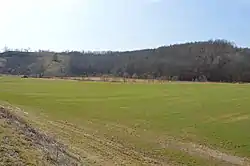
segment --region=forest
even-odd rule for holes
[[[63,76],[79,76],[83,77],[92,76],[113,76],[131,78],[187,81],[200,81],[223,82],[250,82],[250,49],[238,47],[233,43],[226,40],[210,40],[208,41],[204,41],[194,42],[164,46],[158,48],[118,52],[120,51],[103,51],[99,52],[95,51],[69,51],[57,52],[41,50],[37,51],[21,50],[16,50],[8,49],[1,53],[0,54],[0,73],[4,74],[25,75],[38,77]]]

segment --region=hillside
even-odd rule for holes
[[[150,49],[121,52],[114,52],[110,51],[104,52],[78,52],[74,51],[68,52],[50,52],[46,51],[32,52],[7,51],[0,54],[0,73],[7,74],[21,74],[41,76],[99,76],[104,74],[108,74],[116,76],[135,77],[147,79],[147,78],[180,80],[183,81],[202,80],[232,82],[250,82],[250,49],[246,48],[240,48],[229,42],[224,40],[187,43],[161,47],[154,49]]]

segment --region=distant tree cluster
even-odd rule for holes
[[[112,76],[135,79],[149,79],[168,80],[191,81],[241,82],[250,82],[250,49],[237,47],[234,43],[224,40],[210,40],[203,42],[196,42],[166,46],[160,47],[156,49],[150,49],[131,51],[120,52],[104,51],[100,52],[82,51],[66,51],[57,53],[46,51],[33,52],[19,51],[6,51],[0,54],[0,58],[6,59],[5,67],[0,68],[0,73],[10,73],[14,74],[18,73],[39,74],[45,75],[48,65],[41,63],[40,59],[46,57],[51,56],[52,61],[59,63],[61,67],[57,72],[68,76],[101,76],[106,80],[108,76]],[[62,62],[68,62],[63,64]],[[38,64],[33,66],[32,64]]]

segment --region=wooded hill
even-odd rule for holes
[[[203,81],[209,80],[207,81],[240,82],[250,82],[250,49],[246,48],[240,48],[225,40],[209,40],[211,41],[186,43],[160,47],[155,49],[148,49],[132,51],[118,52],[107,51],[99,52],[84,52],[70,51],[60,52],[40,51],[36,52],[22,51],[6,51],[0,54],[0,73],[7,74],[16,74],[37,76],[41,77],[46,76],[95,76],[110,75],[124,77],[164,79],[186,81],[198,80]]]

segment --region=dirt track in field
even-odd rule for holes
[[[30,142],[32,147],[41,149],[51,165],[104,165],[102,166],[116,165],[177,165],[172,162],[170,164],[164,156],[159,157],[149,155],[142,152],[139,152],[132,148],[127,147],[112,140],[97,136],[92,129],[84,128],[80,128],[80,127],[70,123],[62,121],[52,121],[46,120],[46,117],[34,117],[18,108],[0,108],[0,119],[4,119],[11,128],[18,130],[20,134],[25,136]],[[163,149],[165,148],[177,150],[184,152],[192,156],[197,156],[208,161],[215,161],[221,165],[227,165],[250,166],[250,162],[248,159],[228,154],[203,146],[192,143],[179,142],[173,139],[164,140],[159,143]],[[39,131],[23,120],[24,117],[27,117],[33,121],[35,125],[41,126],[44,131],[50,132],[57,136],[58,140],[62,141],[64,144],[59,143],[53,138]],[[65,145],[71,145],[70,148]]]

